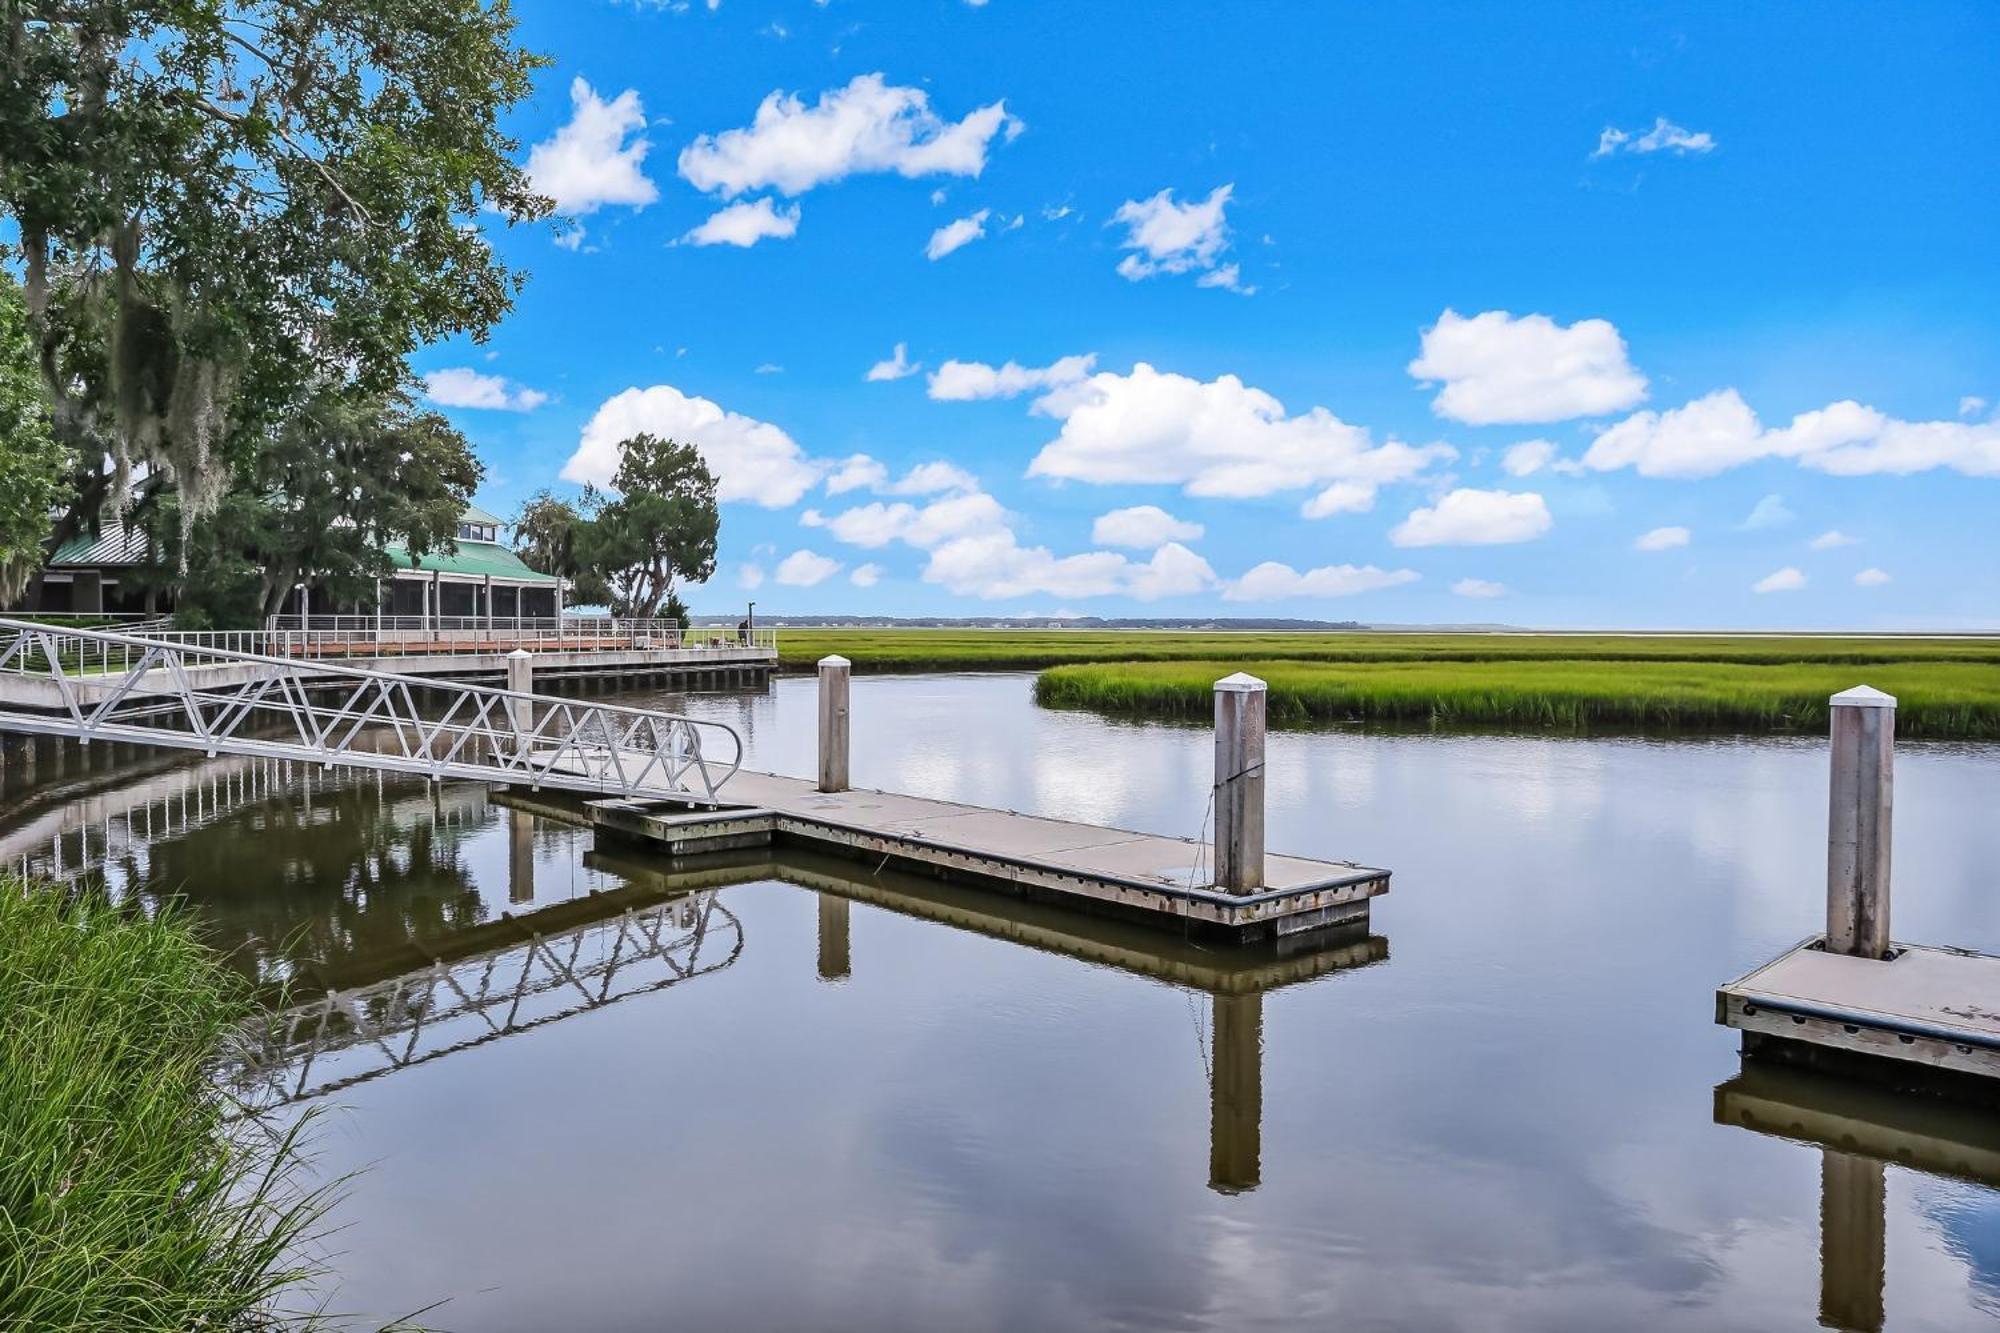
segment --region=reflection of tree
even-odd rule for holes
[[[199,912],[211,939],[247,977],[258,983],[281,981],[309,962],[335,969],[358,958],[399,950],[478,924],[486,911],[459,854],[459,830],[452,821],[484,817],[484,793],[471,788],[477,808],[466,806],[464,790],[445,788],[444,799],[455,807],[439,811],[425,782],[376,783],[371,779],[324,790],[304,802],[294,793],[256,801],[206,825],[153,844],[141,891],[151,902],[178,895]]]

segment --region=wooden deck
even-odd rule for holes
[[[1262,890],[1238,896],[1214,887],[1212,848],[1196,840],[1093,825],[916,796],[862,789],[823,794],[810,780],[743,771],[724,788],[726,804],[711,809],[642,800],[604,801],[591,806],[599,830],[681,855],[790,842],[1039,899],[1202,934],[1249,940],[1367,920],[1368,900],[1388,889],[1389,872],[1345,862],[1281,855],[1266,856]]]
[[[1717,991],[1716,1021],[1746,1033],[1746,1050],[1759,1039],[1816,1047],[1847,1057],[1866,1057],[1903,1066],[1986,1080],[2000,1093],[2000,957],[1946,948],[1896,945],[1893,958],[1879,960],[1828,953],[1817,936]]]

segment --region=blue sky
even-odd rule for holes
[[[483,501],[504,514],[535,489],[607,474],[619,434],[646,427],[699,443],[724,481],[723,564],[693,606],[724,613],[753,595],[766,612],[1292,615],[1385,622],[1502,621],[1531,625],[1965,627],[1999,625],[2000,307],[2000,5],[1083,6],[1027,3],[521,0],[523,39],[555,59],[511,124],[536,175],[582,228],[497,231],[496,244],[532,281],[490,343],[429,348],[419,364],[490,466]]]

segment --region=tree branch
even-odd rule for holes
[[[298,159],[308,164],[340,198],[365,226],[377,225],[371,214],[349,193],[330,169],[303,147],[281,126],[272,123],[270,127],[271,132],[291,149]],[[213,118],[241,129],[249,125],[249,117],[232,112],[196,96],[190,100],[195,108]]]

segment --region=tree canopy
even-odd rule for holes
[[[50,533],[50,514],[58,503],[68,457],[53,438],[35,371],[23,304],[16,283],[0,270],[0,603],[18,596],[30,573],[40,564],[44,544]]]
[[[518,146],[498,130],[499,116],[527,93],[541,58],[519,48],[505,0],[0,0],[0,213],[16,223],[31,358],[57,439],[74,461],[67,528],[92,525],[107,496],[122,497],[136,469],[152,489],[171,486],[184,540],[240,479],[269,471],[256,459],[335,385],[344,401],[381,404],[410,382],[406,357],[420,345],[460,333],[480,338],[508,311],[520,279],[498,261],[475,221],[534,219],[549,211],[513,159]]]
[[[541,491],[526,504],[515,522],[515,547],[531,567],[573,580],[580,601],[606,600],[616,614],[652,618],[665,610],[686,618],[676,592],[679,582],[704,582],[714,574],[719,521],[715,479],[695,446],[642,433],[623,441],[611,499],[587,488],[581,502],[574,504]]]

